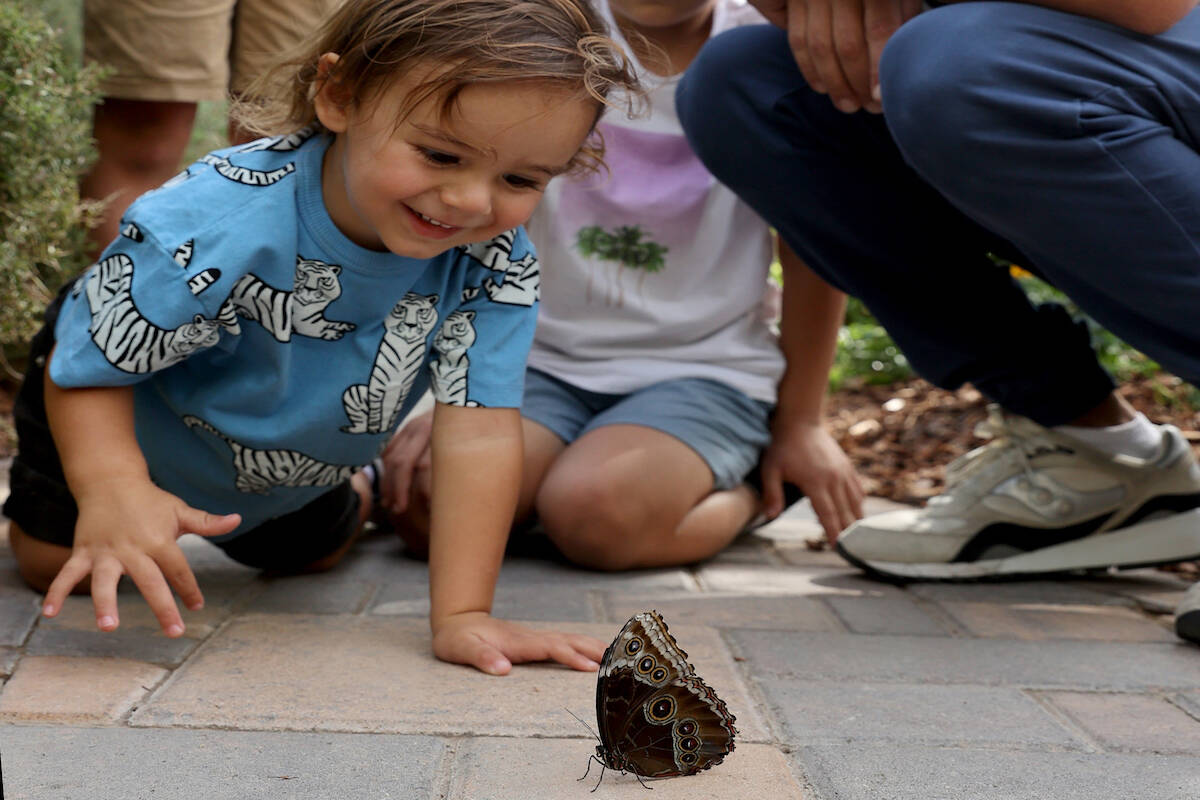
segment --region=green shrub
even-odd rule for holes
[[[78,181],[95,156],[91,135],[91,110],[96,98],[97,70],[82,67],[60,42],[60,32],[51,27],[39,9],[26,2],[0,4],[0,356],[18,363],[53,291],[87,265],[86,227],[96,208],[79,200]]]

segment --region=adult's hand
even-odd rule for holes
[[[884,46],[900,25],[923,11],[922,0],[750,0],[769,21],[786,29],[793,54],[806,82],[816,91],[828,94],[837,108],[847,113],[864,110],[880,114],[882,106],[879,90],[879,63]]]

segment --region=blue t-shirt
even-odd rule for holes
[[[117,239],[71,289],[59,317],[50,377],[62,387],[134,385],[137,436],[155,482],[195,507],[214,513],[241,512],[244,521],[234,535],[301,507],[344,480],[379,453],[399,422],[431,385],[438,402],[463,406],[520,407],[524,366],[535,325],[539,267],[524,230],[518,227],[488,242],[452,249],[428,261],[368,250],[351,242],[333,225],[322,200],[320,166],[331,137],[303,132],[211,153],[129,207]]]

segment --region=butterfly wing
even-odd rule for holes
[[[597,683],[597,713],[601,739],[599,754],[607,766],[649,777],[661,777],[692,774],[717,764],[734,748],[735,719],[715,692],[697,676],[658,612],[643,612],[630,619],[604,654]]]

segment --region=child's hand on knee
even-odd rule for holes
[[[203,596],[177,540],[184,533],[214,536],[231,532],[241,522],[238,514],[216,516],[194,508],[145,479],[120,477],[94,484],[77,496],[79,512],[72,555],[63,566],[47,591],[42,613],[49,617],[57,615],[71,589],[91,574],[91,591],[98,628],[108,632],[118,627],[117,586],[122,574],[129,575],[152,609],[167,637],[178,637],[184,633],[184,624],[171,591],[172,586],[189,609],[195,610],[203,607]]]
[[[381,484],[381,502],[389,513],[399,515],[407,510],[414,491],[423,496],[427,505],[431,492],[430,478],[431,470],[431,458],[430,443],[433,421],[433,412],[429,411],[412,419],[392,437],[381,456],[384,466]]]
[[[433,624],[433,647],[435,656],[444,661],[469,665],[491,675],[506,675],[514,663],[552,660],[581,671],[596,671],[606,645],[594,637],[537,630],[493,617],[484,612],[465,612],[449,616]]]
[[[834,439],[819,423],[796,422],[792,424],[777,424],[772,441],[762,460],[763,499],[764,512],[772,519],[783,511],[783,481],[788,481],[799,487],[809,499],[829,542],[833,543],[844,529],[863,516],[862,506],[864,494],[852,464]]]

